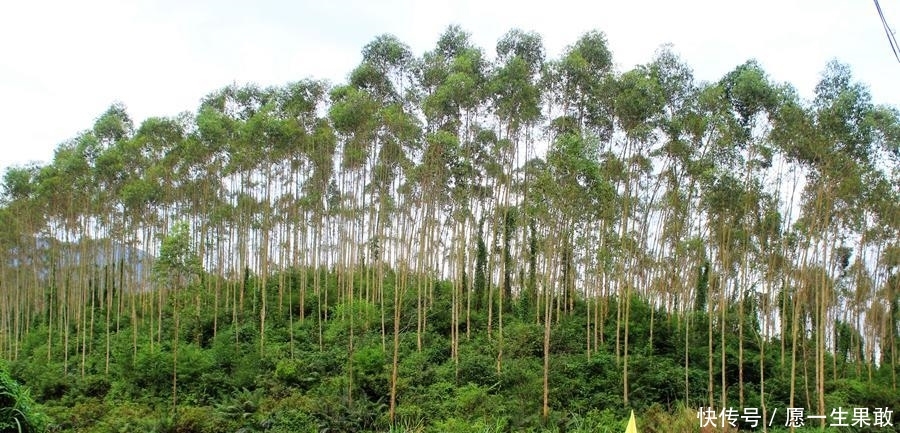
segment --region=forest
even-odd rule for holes
[[[506,32],[489,55],[461,27],[449,26],[431,50],[419,55],[391,34],[365,44],[359,64],[340,85],[310,78],[274,87],[238,83],[209,93],[195,110],[133,123],[124,104],[115,101],[91,126],[58,146],[49,162],[13,166],[3,173],[0,199],[0,432],[547,432],[622,432],[633,409],[641,432],[701,432],[701,409],[757,408],[762,422],[717,423],[716,431],[896,431],[874,412],[900,410],[897,376],[900,339],[900,110],[875,103],[869,89],[837,60],[826,64],[810,99],[771,77],[752,59],[713,82],[701,81],[670,46],[662,46],[648,62],[620,72],[602,31],[587,32],[556,58],[548,58],[540,34],[518,30]],[[869,407],[867,423],[834,427],[836,412]],[[786,408],[803,408],[809,416],[802,428],[786,425]]]

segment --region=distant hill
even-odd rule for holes
[[[145,286],[144,281],[149,275],[149,268],[145,268],[153,257],[142,249],[128,246],[121,243],[106,239],[99,240],[91,239],[83,240],[88,244],[66,242],[46,237],[36,238],[34,248],[29,248],[22,254],[14,247],[2,252],[0,257],[5,256],[8,267],[13,269],[22,265],[31,271],[34,261],[38,262],[38,274],[41,279],[49,278],[52,266],[64,267],[70,265],[79,266],[85,259],[88,263],[92,263],[98,268],[124,266],[124,270],[138,282],[141,287]]]

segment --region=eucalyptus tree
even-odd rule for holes
[[[92,249],[103,249],[95,260],[95,265],[103,268],[103,277],[98,276],[97,286],[101,288],[97,304],[102,304],[105,312],[105,360],[104,373],[109,375],[113,309],[115,309],[116,333],[119,329],[124,307],[124,289],[137,283],[132,271],[138,267],[133,262],[137,245],[129,231],[135,228],[130,222],[135,212],[127,208],[144,199],[147,192],[134,187],[140,183],[139,176],[148,164],[141,146],[147,142],[136,139],[136,132],[133,123],[122,104],[116,103],[97,119],[93,128],[93,133],[99,141],[100,146],[92,167],[93,175],[98,188],[96,200],[98,201],[97,218],[101,232],[97,234],[97,240],[100,244]],[[136,323],[133,327],[133,346],[136,351]],[[132,319],[135,319],[136,309],[132,298]],[[126,271],[131,278],[125,280]]]
[[[750,282],[755,270],[751,266],[760,256],[757,224],[762,221],[763,210],[759,206],[770,199],[763,191],[766,171],[772,166],[773,150],[766,135],[771,118],[777,110],[778,96],[776,87],[770,83],[761,67],[753,61],[749,61],[727,74],[721,82],[726,100],[730,103],[732,114],[737,120],[737,128],[732,128],[733,140],[739,152],[734,167],[735,171],[743,175],[739,209],[733,209],[740,227],[732,236],[737,241],[731,253],[739,265],[737,279],[735,283],[738,312],[738,363],[739,405],[744,406],[744,350],[745,320],[749,312],[754,323],[756,319],[753,311],[745,311],[745,304],[755,304],[757,298],[754,285]],[[751,326],[750,332],[759,332],[758,326]]]
[[[484,149],[475,142],[479,127],[478,113],[485,103],[485,92],[487,65],[483,52],[471,43],[470,35],[457,26],[450,26],[441,35],[434,50],[425,54],[418,71],[418,82],[424,95],[421,104],[427,123],[427,129],[433,137],[450,145],[441,153],[431,144],[426,149],[422,157],[429,160],[422,163],[444,165],[448,171],[437,177],[432,177],[432,189],[447,189],[431,196],[443,200],[449,213],[448,218],[453,227],[449,253],[454,284],[451,302],[452,306],[451,355],[458,366],[459,325],[463,309],[463,299],[466,300],[466,329],[469,329],[471,291],[466,276],[475,273],[467,271],[469,258],[477,254],[470,246],[475,244],[467,240],[475,238],[475,223],[478,211],[473,205],[478,189],[483,186],[478,161],[484,159]]]
[[[523,169],[528,172],[530,182],[526,184],[529,199],[523,203],[524,212],[529,220],[534,223],[529,225],[532,231],[531,236],[534,248],[530,249],[533,256],[530,258],[536,269],[539,253],[543,257],[541,271],[534,269],[534,281],[538,279],[538,272],[541,276],[541,293],[535,293],[538,312],[543,321],[543,345],[542,418],[546,424],[550,414],[549,398],[550,388],[549,379],[551,326],[553,315],[552,305],[557,293],[558,264],[554,263],[555,251],[552,247],[557,244],[558,231],[552,223],[555,216],[551,200],[559,197],[557,184],[546,161],[540,158],[535,158],[526,162]],[[479,257],[485,252],[479,236]]]
[[[308,192],[320,183],[316,181],[317,169],[314,162],[322,159],[315,153],[321,150],[329,161],[333,152],[319,146],[322,136],[331,132],[326,119],[322,118],[317,111],[324,105],[328,85],[322,81],[304,80],[286,86],[278,91],[276,97],[276,112],[281,122],[285,141],[281,143],[288,170],[284,180],[285,186],[278,210],[284,217],[285,238],[282,243],[290,246],[289,260],[295,272],[302,265],[299,288],[299,316],[303,321],[305,309],[308,269],[313,266],[312,258],[318,251],[316,243],[311,244],[309,237],[312,228],[314,238],[321,226],[312,227],[307,221],[318,221],[318,218],[310,218],[310,214],[322,216],[318,211],[318,201]],[[291,321],[290,336],[292,357],[294,340],[293,329],[293,306],[289,304],[288,317]],[[293,291],[295,276],[292,272],[288,286]],[[293,298],[292,291],[287,295],[290,303]],[[283,257],[281,261],[283,266],[288,259]]]
[[[368,174],[368,161],[375,128],[375,113],[378,108],[378,102],[365,88],[365,84],[358,82],[359,88],[349,86],[336,88],[332,92],[333,104],[330,111],[331,117],[337,131],[346,137],[341,150],[340,211],[341,217],[337,222],[340,228],[339,251],[340,257],[336,263],[340,288],[343,292],[338,300],[352,306],[355,300],[354,289],[354,270],[358,251],[362,246],[364,206],[361,202],[365,198],[360,189]],[[371,78],[369,74],[378,75],[366,65],[354,71],[356,75],[350,79],[362,80]],[[352,360],[354,309],[349,309],[350,334],[348,342],[348,360]],[[348,398],[352,393],[352,377],[349,377]],[[342,321],[349,319],[341,316]],[[348,368],[348,372],[352,373],[352,368]]]
[[[333,89],[331,96],[333,103],[329,112],[336,129],[342,136],[341,165],[342,178],[340,187],[347,204],[347,216],[354,223],[347,225],[341,242],[347,262],[364,261],[366,253],[363,249],[375,226],[375,198],[372,192],[374,183],[374,168],[383,148],[391,148],[396,143],[390,143],[392,122],[404,122],[401,116],[404,111],[404,85],[408,86],[412,56],[408,48],[392,36],[384,35],[377,38],[363,49],[363,62],[350,75],[350,83]],[[356,243],[354,253],[349,250],[350,242]],[[352,284],[347,286],[348,293],[352,293]],[[352,272],[346,281],[352,281]]]
[[[34,203],[39,205],[44,227],[49,269],[47,270],[49,279],[46,283],[50,288],[50,313],[48,324],[48,360],[53,346],[54,330],[57,341],[67,352],[69,343],[68,320],[71,305],[68,278],[71,267],[71,256],[64,253],[67,247],[63,240],[68,237],[66,227],[72,204],[67,193],[71,186],[65,183],[58,166],[52,164],[41,167],[35,167],[33,185]],[[14,230],[19,233],[23,230],[21,226]],[[68,360],[68,352],[63,356]],[[8,209],[12,207],[10,202]]]
[[[215,239],[219,239],[217,265],[219,276],[227,279],[225,308],[231,312],[231,324],[238,325],[242,313],[243,299],[243,279],[239,278],[245,268],[234,261],[239,257],[243,259],[244,245],[237,245],[241,239],[234,233],[239,229],[237,215],[233,200],[233,195],[238,187],[231,162],[231,149],[238,136],[241,123],[234,100],[235,87],[226,87],[207,95],[201,102],[195,117],[196,129],[194,133],[197,141],[206,149],[208,173],[219,178],[216,184],[215,202],[210,203],[209,225],[215,225]],[[218,302],[214,304],[214,330],[218,325]],[[215,297],[217,298],[220,290],[218,278]]]
[[[172,402],[173,412],[177,407],[177,370],[179,339],[179,291],[194,283],[192,280],[202,272],[201,265],[194,248],[191,244],[188,224],[184,220],[175,224],[162,242],[158,259],[154,262],[153,269],[154,280],[159,286],[173,289],[173,303],[174,333],[172,343],[173,364],[172,387]]]
[[[101,287],[101,298],[98,303],[102,303],[105,317],[105,374],[109,373],[112,310],[114,297],[121,298],[116,296],[116,274],[115,269],[119,263],[117,251],[122,251],[125,244],[124,239],[124,210],[119,198],[121,189],[124,185],[127,175],[123,168],[121,141],[105,148],[98,157],[95,169],[95,175],[100,185],[101,194],[100,201],[104,204],[99,219],[104,227],[105,232],[101,237],[103,245],[95,248],[102,248],[102,257],[98,257],[98,265],[102,263],[103,276],[98,283]],[[114,268],[110,279],[110,266]],[[116,313],[117,321],[120,310],[117,308]]]
[[[808,216],[812,231],[810,238],[817,260],[826,271],[816,284],[820,289],[815,291],[816,385],[819,411],[824,411],[825,353],[826,349],[825,338],[828,314],[834,303],[834,294],[828,289],[829,282],[838,276],[834,273],[847,266],[835,266],[841,259],[838,248],[843,237],[841,230],[858,233],[860,229],[860,209],[865,205],[862,201],[865,178],[873,163],[870,156],[873,152],[874,133],[870,119],[873,108],[868,90],[860,84],[853,82],[849,69],[845,66],[833,62],[828,65],[816,90],[813,106],[817,140],[801,156],[810,169],[806,186],[806,195],[803,205],[804,217]]]
[[[732,251],[729,247],[734,241],[731,231],[733,222],[741,219],[740,215],[732,215],[741,209],[743,187],[731,171],[737,158],[738,151],[737,144],[729,140],[731,132],[736,129],[735,120],[730,110],[730,104],[725,94],[723,86],[719,83],[708,86],[703,89],[701,96],[703,108],[709,120],[709,148],[704,156],[706,171],[702,173],[698,183],[703,190],[701,201],[706,220],[701,223],[702,230],[706,231],[706,242],[712,260],[708,268],[709,275],[706,298],[708,302],[707,329],[709,403],[712,404],[714,392],[714,334],[713,321],[714,314],[718,309],[721,358],[721,404],[725,404],[725,335],[726,303],[728,283],[737,262],[733,256],[728,254]],[[713,295],[718,295],[716,303]]]
[[[318,306],[316,313],[318,332],[318,341],[321,349],[323,343],[323,291],[321,279],[322,273],[322,268],[326,262],[323,258],[324,231],[327,218],[335,212],[337,206],[333,198],[336,188],[334,183],[335,169],[334,160],[337,148],[337,136],[330,122],[326,119],[317,117],[313,125],[309,153],[311,169],[308,181],[303,185],[301,192],[312,216],[311,220],[313,236],[310,242],[310,253],[309,266],[313,271],[313,289],[317,299]]]
[[[258,264],[259,286],[255,292],[258,296],[260,336],[259,342],[260,354],[265,351],[265,336],[268,307],[268,277],[271,272],[270,267],[273,243],[278,244],[279,238],[276,229],[278,218],[276,204],[283,192],[277,185],[282,185],[286,182],[279,178],[279,171],[290,153],[297,132],[280,112],[277,89],[265,89],[260,106],[245,123],[241,131],[243,137],[257,153],[252,154],[250,163],[254,165],[260,179],[259,191],[254,191],[254,207],[258,209],[256,219],[253,224],[259,231],[258,252]],[[283,283],[279,291],[283,300]]]
[[[74,140],[59,146],[56,150],[52,163],[41,168],[37,175],[36,192],[40,201],[46,204],[44,212],[50,237],[60,239],[61,248],[56,252],[54,259],[57,271],[54,278],[62,286],[57,290],[59,302],[57,327],[63,350],[64,373],[68,373],[68,363],[70,350],[70,326],[79,307],[72,283],[76,262],[71,245],[77,233],[76,222],[76,197],[80,193],[73,184],[70,173],[80,168],[74,157],[75,149]]]
[[[0,322],[0,352],[11,359],[11,350],[13,335],[10,328],[12,314],[11,307],[7,294],[15,293],[14,289],[7,287],[8,281],[12,281],[13,265],[17,263],[15,253],[22,231],[17,213],[10,209],[11,201],[8,194],[4,193],[2,197],[0,210],[0,249],[0,278],[0,286],[3,290],[3,295],[0,299],[0,314],[2,318]],[[8,169],[4,176],[8,173]]]
[[[398,255],[408,251],[397,245],[387,246],[385,230],[393,206],[392,197],[399,198],[399,174],[407,170],[411,160],[409,150],[414,149],[418,128],[409,96],[413,87],[413,58],[409,48],[392,35],[381,35],[365,46],[362,53],[364,61],[350,75],[348,85],[335,87],[331,93],[332,104],[329,115],[343,142],[340,165],[341,173],[340,189],[346,208],[343,212],[348,223],[343,225],[341,248],[343,259],[349,273],[341,277],[346,284],[347,301],[353,302],[354,266],[365,262],[364,270],[375,262],[382,263],[385,253]],[[396,403],[396,388],[399,347],[399,320],[401,293],[406,288],[402,283],[394,289],[394,350],[391,392],[390,415],[392,422]],[[418,316],[418,339],[420,346],[425,321],[420,284]],[[372,299],[368,274],[365,274],[365,296]],[[355,318],[350,316],[351,332],[348,349],[353,350],[353,322]],[[383,276],[383,264],[378,264],[379,274]],[[379,292],[384,288],[380,281],[377,285]],[[365,251],[365,245],[371,245],[369,252]],[[383,194],[380,198],[375,196],[376,191]]]
[[[652,169],[647,147],[654,139],[657,132],[656,122],[663,108],[663,95],[658,82],[651,76],[649,68],[640,66],[621,75],[614,85],[613,113],[622,133],[620,154],[616,157],[623,166],[622,176],[616,186],[617,193],[621,196],[621,209],[618,239],[621,257],[616,272],[619,305],[617,319],[617,332],[616,353],[619,353],[619,335],[624,335],[622,347],[623,359],[623,402],[628,405],[628,360],[630,300],[636,283],[636,274],[645,271],[638,264],[637,257],[642,237],[637,231],[643,229],[635,226],[640,198],[639,192],[643,181]],[[624,321],[624,330],[620,333],[620,325]],[[626,264],[631,271],[626,277]]]
[[[692,320],[697,312],[698,300],[704,309],[707,293],[700,293],[704,272],[709,272],[706,263],[705,242],[701,239],[702,221],[698,212],[702,211],[698,186],[704,172],[711,168],[711,163],[707,157],[709,146],[713,132],[707,107],[700,100],[703,85],[695,82],[691,68],[667,46],[663,46],[657,52],[652,62],[648,65],[650,77],[656,82],[664,101],[657,121],[659,125],[658,145],[648,153],[660,164],[657,188],[664,188],[656,203],[650,205],[659,212],[651,218],[658,225],[644,228],[654,233],[657,265],[654,286],[663,288],[664,304],[671,317],[682,317],[678,324],[684,330],[684,370],[685,402],[689,401],[690,385],[689,381],[691,334],[695,327]]]
[[[498,140],[497,150],[503,173],[497,189],[501,196],[497,200],[498,205],[492,214],[492,231],[496,244],[507,223],[512,221],[511,209],[518,206],[518,198],[512,198],[516,201],[511,203],[510,193],[514,186],[513,174],[519,163],[519,146],[524,143],[527,155],[534,138],[532,128],[542,118],[540,107],[543,91],[540,78],[544,67],[545,53],[541,37],[537,33],[513,29],[506,33],[498,42],[496,47],[498,64],[488,83],[488,89],[492,96],[493,110],[497,120]],[[497,371],[501,371],[503,352],[503,323],[504,301],[509,305],[512,294],[510,241],[504,241],[496,253],[500,253],[498,304],[498,316],[499,338],[497,362]],[[492,289],[489,293],[489,330],[492,325],[493,313]]]
[[[97,119],[92,130],[86,131],[71,141],[60,146],[54,158],[54,167],[41,170],[40,195],[46,199],[59,194],[69,200],[61,207],[67,211],[62,223],[55,222],[40,230],[52,258],[55,253],[54,241],[49,237],[61,225],[68,255],[59,266],[51,265],[47,272],[63,267],[68,273],[64,281],[74,281],[73,285],[63,290],[73,289],[77,293],[66,293],[67,327],[69,306],[81,317],[78,329],[81,341],[81,374],[85,375],[85,359],[92,348],[97,306],[106,311],[106,369],[108,373],[113,293],[109,267],[116,265],[116,254],[111,242],[113,237],[118,234],[121,240],[121,206],[116,198],[124,179],[120,167],[121,154],[119,147],[130,138],[134,128],[122,104],[114,104]],[[99,269],[102,265],[105,270],[102,278]],[[68,348],[68,332],[64,336]],[[77,252],[69,245],[78,245]]]
[[[233,246],[230,267],[232,274],[231,292],[232,320],[237,325],[243,316],[247,286],[251,269],[259,275],[260,266],[268,260],[258,259],[254,261],[250,248],[259,246],[267,235],[263,235],[262,227],[269,203],[265,201],[267,161],[264,157],[268,142],[264,133],[260,133],[259,120],[266,114],[262,114],[252,122],[257,113],[268,110],[275,93],[270,89],[261,89],[254,85],[240,86],[232,85],[208,95],[202,102],[197,122],[200,142],[209,147],[211,142],[217,142],[216,146],[221,146],[221,152],[215,146],[209,151],[214,155],[221,153],[223,185],[222,192],[228,204],[228,209],[222,209],[219,214],[231,223],[228,238]],[[259,308],[262,303],[259,291],[263,288],[258,284],[252,298],[254,312],[259,312],[261,325],[264,320],[264,308]],[[235,333],[235,343],[239,344],[239,333]],[[262,339],[265,331],[263,327],[260,331]]]
[[[592,225],[597,219],[609,219],[609,205],[615,198],[614,186],[603,177],[598,162],[599,143],[596,138],[583,136],[581,130],[569,122],[572,118],[562,117],[555,122],[554,141],[547,153],[546,165],[536,175],[537,199],[546,202],[548,219],[541,222],[550,226],[544,241],[556,245],[544,258],[554,270],[544,290],[548,292],[544,298],[544,328],[545,332],[544,369],[544,418],[548,416],[549,336],[553,301],[556,296],[556,307],[568,301],[567,309],[571,311],[575,296],[576,277],[578,256],[587,257],[587,252],[580,251],[579,244],[590,244],[589,238]],[[532,203],[525,202],[533,219],[543,213]],[[551,177],[555,183],[548,182]]]
[[[123,282],[129,289],[129,301],[133,354],[137,354],[138,342],[138,331],[145,315],[145,304],[141,301],[141,316],[138,315],[137,298],[145,299],[147,295],[144,284],[148,279],[146,274],[140,275],[136,273],[139,268],[145,274],[150,267],[145,257],[130,252],[149,251],[153,228],[157,225],[157,206],[161,205],[163,198],[163,187],[159,177],[159,171],[152,168],[157,163],[151,150],[157,139],[167,136],[181,136],[180,131],[164,119],[151,118],[144,121],[135,133],[132,139],[124,142],[122,148],[122,169],[131,174],[124,181],[118,195],[122,206],[123,244],[129,251],[127,266],[127,281]]]
[[[200,332],[201,308],[209,308],[208,296],[212,292],[212,333],[214,338],[218,333],[222,276],[226,275],[225,263],[227,238],[225,232],[229,203],[222,175],[225,165],[227,136],[219,117],[212,108],[202,106],[197,114],[183,114],[174,119],[158,119],[163,127],[177,133],[176,137],[181,136],[180,143],[171,153],[178,161],[174,168],[180,181],[179,194],[184,202],[183,217],[189,219],[192,226],[192,241],[196,246],[199,260],[211,270],[212,278],[203,278],[203,290],[195,291],[195,325],[198,331],[197,338],[201,338]],[[201,307],[201,297],[205,301]]]
[[[93,266],[98,260],[96,247],[92,246],[91,239],[97,237],[98,209],[101,205],[93,170],[97,158],[101,150],[101,143],[93,132],[89,131],[78,137],[66,162],[70,165],[67,174],[74,190],[79,192],[75,213],[76,220],[72,240],[77,243],[77,260],[75,284],[77,291],[76,314],[81,315],[76,338],[80,338],[81,353],[80,370],[82,378],[86,373],[87,354],[94,340],[88,337],[93,331],[95,314],[96,288],[92,280]]]
[[[273,120],[270,114],[274,97],[274,90],[270,88],[262,89],[255,86],[247,86],[238,89],[235,96],[242,111],[242,122],[238,130],[237,139],[229,150],[230,161],[241,177],[240,187],[235,203],[237,212],[243,228],[245,240],[252,249],[247,252],[249,261],[243,265],[246,280],[248,266],[259,278],[254,283],[251,302],[254,311],[259,316],[260,354],[264,351],[265,325],[268,306],[268,294],[267,290],[271,224],[271,181],[273,162],[271,158],[277,142],[283,139],[277,120]]]
[[[801,292],[795,295],[800,299],[808,299],[816,347],[816,386],[819,410],[824,410],[824,388],[826,337],[830,311],[835,306],[836,296],[829,287],[847,265],[839,265],[841,261],[849,261],[840,245],[850,232],[863,234],[861,242],[866,242],[865,229],[860,224],[867,219],[864,213],[862,180],[871,169],[870,155],[874,136],[869,121],[872,110],[867,89],[853,82],[848,69],[836,63],[830,63],[816,88],[816,97],[811,107],[806,108],[794,101],[787,101],[779,111],[773,137],[788,159],[794,162],[806,172],[803,199],[797,205],[802,212],[797,225],[803,235],[799,263],[801,269],[823,269],[811,280],[807,278],[797,282]],[[796,349],[800,310],[795,300],[792,325],[792,372],[796,371]],[[860,283],[854,296],[854,304],[866,304],[863,293],[867,286]],[[791,403],[794,397],[794,382],[792,378]]]
[[[574,134],[594,143],[591,158],[595,161],[599,160],[600,143],[609,139],[613,131],[611,93],[613,79],[612,72],[612,55],[608,49],[605,35],[601,32],[593,31],[583,35],[572,46],[568,47],[560,60],[552,63],[546,69],[544,80],[548,88],[550,102],[560,107],[561,116],[556,118],[557,128],[567,125],[568,131],[556,131],[565,135]],[[590,208],[600,211],[601,217],[585,223],[582,231],[586,242],[598,242],[597,257],[588,257],[586,251],[583,260],[596,263],[594,268],[584,270],[596,275],[605,274],[603,255],[611,247],[604,242],[609,237],[602,234],[612,229],[615,210],[614,201],[609,199],[595,204]],[[587,351],[590,356],[592,343],[595,348],[600,338],[605,315],[599,315],[601,295],[594,291],[594,325],[592,334],[589,311],[586,331],[587,337]],[[529,183],[527,172],[522,182]],[[526,151],[526,160],[531,156]],[[596,282],[590,283],[584,283],[599,286]],[[574,301],[570,292],[570,303]]]
[[[898,312],[897,298],[900,290],[900,246],[896,241],[900,232],[900,208],[897,204],[900,198],[900,188],[895,187],[891,188],[886,180],[882,178],[873,185],[868,200],[873,216],[871,223],[872,228],[866,235],[876,247],[875,254],[875,268],[871,273],[872,277],[866,279],[872,286],[872,304],[880,304],[889,306],[888,325],[883,328],[885,332],[881,337],[882,366],[889,365],[892,385],[896,389],[897,342]],[[885,359],[887,352],[890,356],[890,363]],[[869,369],[869,380],[871,381],[872,373]],[[863,329],[857,329],[861,334]],[[874,344],[868,343],[869,348]]]
[[[375,113],[378,108],[378,102],[361,82],[357,86],[350,85],[333,89],[331,95],[333,103],[329,113],[336,130],[344,137],[341,150],[340,172],[341,218],[338,222],[340,228],[340,258],[338,263],[344,302],[351,302],[353,298],[353,269],[351,248],[358,247],[350,244],[358,241],[357,236],[361,229],[364,214],[359,191],[368,174],[368,163],[375,130]],[[356,70],[356,80],[369,79],[368,74],[377,75],[369,66],[365,65]]]
[[[900,267],[900,249],[895,241],[900,235],[900,214],[898,204],[900,200],[900,131],[900,115],[896,108],[876,106],[868,114],[867,119],[873,129],[874,141],[871,149],[872,167],[867,174],[864,182],[869,186],[863,191],[865,207],[862,219],[862,233],[860,237],[857,258],[863,266],[875,261],[874,269],[858,267],[858,278],[863,280],[870,295],[877,287],[879,291],[878,302],[891,302],[898,294],[897,272]],[[891,322],[893,326],[889,328],[889,343],[891,378],[896,389],[896,363],[898,362],[896,352],[896,303],[891,303]],[[857,315],[857,335],[864,331]],[[858,348],[854,351],[861,356],[862,350]],[[857,295],[857,297],[867,300],[871,298]],[[866,305],[861,305],[859,309],[864,309]],[[871,368],[868,375],[871,381]],[[886,353],[883,346],[882,353]]]
[[[5,226],[2,241],[5,254],[0,259],[0,278],[2,278],[4,323],[0,323],[5,332],[4,339],[6,356],[11,359],[17,359],[19,343],[29,328],[32,315],[49,315],[42,304],[47,295],[40,287],[45,287],[40,277],[45,264],[43,249],[53,247],[42,235],[43,211],[37,189],[39,180],[37,167],[33,166],[9,167],[3,175],[1,202],[4,206],[4,220]]]
[[[132,319],[149,318],[149,336],[151,348],[156,335],[156,344],[161,344],[164,302],[166,294],[164,290],[149,290],[148,284],[152,279],[150,258],[157,254],[157,239],[167,230],[170,212],[179,199],[178,182],[174,175],[174,166],[178,159],[173,157],[173,152],[185,138],[185,123],[173,118],[147,118],[140,126],[128,146],[135,148],[126,152],[128,156],[124,162],[127,166],[140,167],[140,177],[128,179],[120,192],[123,208],[128,217],[128,225],[134,236],[132,242],[145,253],[145,257],[140,258],[143,275],[138,276],[137,282],[141,301],[141,315],[137,314],[135,303],[132,299]],[[137,330],[133,329],[133,350],[137,352]],[[157,302],[154,307],[153,300],[154,296]]]

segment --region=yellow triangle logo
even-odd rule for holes
[[[635,417],[632,409],[628,424],[625,430],[625,433],[637,433]]]

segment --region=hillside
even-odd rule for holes
[[[887,431],[883,415],[900,401],[896,378],[900,307],[900,114],[895,107],[875,105],[867,89],[838,61],[826,65],[812,101],[801,100],[790,84],[773,82],[752,59],[714,82],[699,82],[675,53],[663,47],[648,63],[618,72],[602,32],[587,33],[557,59],[546,58],[540,35],[514,30],[504,35],[491,58],[458,27],[449,27],[432,50],[418,56],[393,36],[380,36],[362,49],[362,62],[339,86],[309,79],[278,87],[230,86],[208,94],[194,113],[147,119],[136,128],[123,104],[114,104],[87,130],[59,146],[51,163],[12,168],[4,174],[0,204],[0,353],[46,414],[52,431],[119,432],[334,431],[621,431],[632,408],[642,431],[700,431],[700,409],[754,409],[784,430],[787,408],[804,408],[808,429],[839,423],[841,412],[867,407],[869,427],[832,427],[834,431]]]

